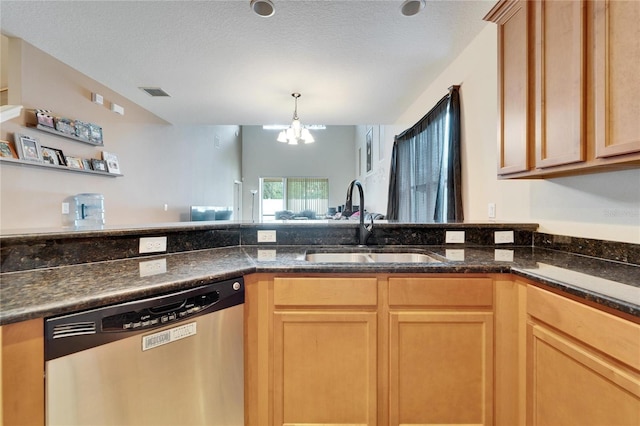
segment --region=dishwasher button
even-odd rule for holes
[[[133,326],[133,324],[131,323],[124,323],[123,325],[123,329],[131,329]]]
[[[159,323],[159,319],[158,318],[155,318],[151,319],[151,324],[154,325],[155,325]]]
[[[151,323],[151,321],[147,320],[148,321],[143,321],[142,324],[142,326],[149,326]]]
[[[141,325],[141,322],[135,322],[132,324],[132,328],[135,328],[133,329],[141,327],[142,323]]]
[[[169,320],[175,320],[177,318],[175,313],[171,313],[169,316]]]
[[[161,317],[161,322],[164,323],[168,322],[169,319],[167,315],[165,315]]]

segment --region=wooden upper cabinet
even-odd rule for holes
[[[535,123],[536,168],[550,167],[584,161],[586,149],[585,130],[585,23],[586,9],[583,1],[549,1],[537,0],[535,4],[535,85],[536,91],[535,102],[536,106]]]
[[[484,19],[498,24],[498,94],[499,98],[498,155],[498,175],[508,178],[555,176],[638,167],[640,160],[640,75],[638,68],[640,56],[640,0],[500,0]]]
[[[530,91],[531,84],[530,67],[531,47],[529,26],[530,14],[530,3],[525,0],[500,3],[490,14],[492,18],[498,25],[498,101],[499,109],[498,132],[498,175],[504,175],[526,171],[530,168],[530,155],[529,142],[531,125]]]
[[[593,54],[594,58],[595,138],[595,156],[600,158],[640,152],[640,2],[636,0],[620,1],[599,0],[594,3],[594,23],[595,29]]]

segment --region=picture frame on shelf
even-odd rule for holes
[[[56,130],[65,134],[75,136],[75,121],[67,118],[60,117],[56,117],[55,122],[55,128]]]
[[[55,129],[55,119],[56,118],[51,115],[51,111],[47,110],[43,110],[37,109],[39,110],[35,110],[37,122],[40,125],[51,128],[51,129]]]
[[[55,148],[49,148],[51,149],[56,152],[56,153],[58,160],[59,165],[63,166],[67,166],[66,157],[63,152],[62,150]]]
[[[105,161],[103,160],[96,159],[92,159],[91,162],[93,171],[107,172],[107,165]]]
[[[66,156],[66,161],[67,165],[69,168],[78,169],[83,169],[83,164],[81,159],[77,157],[70,156]]]
[[[0,157],[7,158],[12,158],[17,159],[18,155],[12,144],[8,141],[0,140]]]
[[[35,162],[42,163],[42,155],[40,145],[38,139],[24,134],[16,134],[15,136],[17,152],[20,159],[22,160]]]
[[[41,146],[41,147],[43,162],[47,164],[56,165],[61,165],[60,163],[60,159],[57,152],[56,153],[56,149],[44,146]],[[61,164],[64,165],[66,164]]]
[[[102,129],[100,126],[93,123],[88,123],[89,133],[89,140],[94,143],[97,144],[102,145],[103,143],[103,134]]]
[[[90,140],[90,125],[91,124],[76,120],[75,123],[75,136],[81,139],[88,141]]]
[[[119,163],[117,156],[113,153],[103,151],[102,154],[103,160],[106,162],[107,168],[108,173],[121,174]]]
[[[93,170],[92,165],[91,159],[82,159],[83,169],[88,170]]]

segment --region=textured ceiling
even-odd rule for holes
[[[496,1],[428,0],[425,9],[414,17],[403,17],[399,11],[402,1],[335,1],[273,0],[277,12],[270,18],[259,17],[251,11],[248,0],[215,1],[21,1],[1,0],[0,5],[2,34],[20,38],[103,84],[169,122],[176,124],[251,124],[289,123],[293,110],[292,92],[301,92],[298,111],[303,124],[339,125],[393,123],[454,57],[487,25],[482,19]],[[141,90],[141,86],[160,87],[170,94],[171,98],[153,98]]]

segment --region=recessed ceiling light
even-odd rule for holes
[[[426,4],[426,0],[405,0],[402,4],[401,9],[401,13],[405,16],[413,16],[417,14],[424,8]]]
[[[275,7],[271,0],[251,0],[250,5],[251,9],[258,15],[262,17],[269,17],[275,14]]]
[[[140,87],[140,89],[144,91],[148,94],[153,97],[170,97],[170,96],[167,92],[162,89],[158,87]]]

